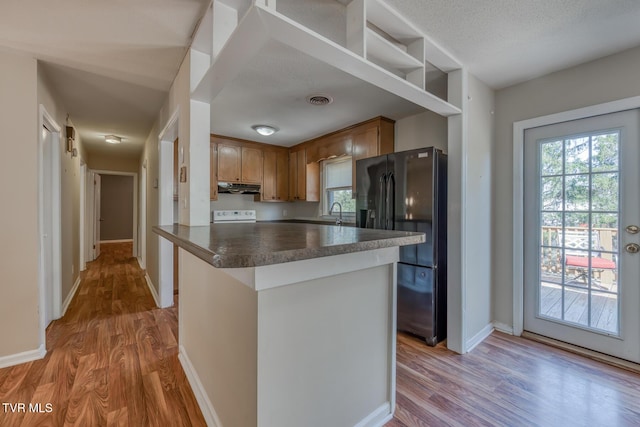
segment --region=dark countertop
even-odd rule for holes
[[[208,226],[187,226],[175,224],[168,226],[154,226],[152,230],[215,267],[222,268],[236,268],[261,266],[383,248],[421,243],[425,241],[424,233],[379,230],[304,223],[287,223],[260,222],[239,224],[212,224]]]

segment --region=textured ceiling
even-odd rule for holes
[[[494,88],[498,89],[640,45],[640,2],[636,0],[482,0],[384,0],[436,42],[445,47],[476,76]]]
[[[113,149],[132,156],[139,152],[180,64],[198,20],[208,5],[209,0],[120,0],[98,1],[76,0],[1,0],[0,5],[0,48],[29,52],[44,62],[44,72],[67,109],[83,140],[87,142],[92,153]],[[446,48],[475,75],[494,88],[500,88],[629,48],[640,45],[640,1],[634,0],[384,0],[434,41]],[[345,38],[343,9],[349,0],[279,0],[277,9],[341,44]],[[340,95],[348,92],[337,79],[334,87],[321,87],[317,81],[305,83],[303,78],[300,93],[274,94],[277,104],[266,114],[264,120],[276,121],[275,112],[290,112],[285,118],[294,126],[313,128],[315,119],[309,116],[297,122],[292,114],[297,110],[292,98],[303,98],[312,87],[335,94],[337,109]],[[260,86],[236,85],[229,99],[238,102],[244,99],[247,117],[229,116],[224,125],[239,128],[259,118],[251,102]],[[119,147],[104,147],[102,137],[107,132],[125,137]],[[354,122],[347,107],[335,119],[337,124]],[[244,77],[252,77],[249,70]]]

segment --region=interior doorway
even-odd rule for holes
[[[39,270],[41,341],[41,345],[45,345],[45,330],[51,321],[61,316],[61,212],[60,203],[61,197],[60,154],[61,128],[41,104],[38,150],[38,163],[39,167],[38,187],[39,255]]]
[[[138,223],[138,174],[133,172],[126,172],[103,170],[91,170],[88,174],[86,189],[85,233],[88,237],[87,261],[94,261],[100,254],[100,243],[132,241],[132,256],[138,257],[138,242],[139,238]]]

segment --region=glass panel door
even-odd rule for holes
[[[640,340],[636,332],[640,326],[640,319],[637,308],[640,301],[639,256],[621,249],[621,225],[637,224],[640,211],[638,197],[638,111],[629,111],[527,130],[525,134],[525,330],[533,332],[630,360],[640,361]],[[623,238],[634,242],[635,236],[629,235]]]

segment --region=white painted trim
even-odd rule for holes
[[[197,373],[188,356],[184,347],[181,344],[178,356],[186,376],[192,389],[207,425],[210,427],[223,427],[216,412]]]
[[[524,279],[523,275],[524,261],[524,243],[523,239],[524,227],[524,207],[523,202],[524,192],[523,188],[524,182],[524,133],[526,129],[549,125],[568,121],[575,120],[633,109],[640,108],[640,96],[637,96],[604,103],[515,122],[513,126],[513,233],[513,275],[512,279],[513,285],[513,335],[520,336],[524,329]]]
[[[138,253],[137,249],[138,229],[138,172],[127,172],[104,170],[95,170],[95,169],[91,171],[100,175],[133,176],[133,213],[132,211],[133,219],[133,228],[132,232],[133,240],[132,238],[133,243],[132,256],[137,257]]]
[[[174,218],[173,203],[173,143],[178,135],[179,127],[180,107],[178,105],[158,136],[159,166],[158,211],[158,221],[160,225],[168,225],[179,221],[179,218]],[[159,249],[159,307],[165,308],[173,305],[173,243],[157,236]]]
[[[493,325],[493,326],[496,331],[511,335],[513,335],[513,328],[509,325],[499,322],[495,322],[494,320]]]
[[[79,198],[80,196],[79,209],[80,207],[79,216],[79,243],[80,247],[79,252],[79,270],[83,272],[86,268],[86,239],[85,235],[86,229],[85,221],[86,221],[85,215],[86,193],[87,165],[81,158],[80,163],[80,191]],[[61,314],[64,315],[64,307]]]
[[[380,427],[385,425],[389,421],[393,418],[393,413],[391,410],[391,406],[388,401],[384,403],[373,411],[354,426],[355,427]]]
[[[418,89],[415,85],[327,38],[324,37],[276,11],[254,3],[238,24],[233,33],[219,53],[191,95],[192,100],[210,103],[242,70],[268,42],[276,41],[303,53],[307,53],[315,59],[408,101],[446,117],[462,113],[459,108],[426,91]],[[430,48],[436,48],[434,43]]]
[[[79,287],[81,280],[80,275],[79,275],[74,284],[71,290],[65,299],[62,306],[62,316],[64,316]]]
[[[44,345],[40,345],[39,349],[32,350],[10,355],[0,357],[0,369],[17,365],[37,360],[43,359],[46,355],[47,351]]]
[[[112,240],[100,240],[101,245],[102,244],[115,243],[129,243],[133,242],[133,239],[116,239]]]
[[[159,297],[157,292],[156,291],[152,281],[148,274],[148,273],[145,272],[145,279],[149,289],[153,297],[155,303],[157,307],[161,307],[159,303]]]
[[[493,323],[489,323],[471,338],[466,342],[466,351],[468,352],[472,351],[475,347],[487,338],[494,331],[494,327]]]
[[[146,218],[147,212],[146,206],[147,200],[147,183],[148,185],[147,161],[146,156],[142,162],[139,199],[139,214],[140,218],[138,231],[139,235],[139,249],[140,247],[139,255],[140,265],[143,270],[146,270],[147,254],[147,236],[146,232],[147,216]]]
[[[52,223],[51,238],[53,250],[52,258],[53,280],[52,286],[53,312],[50,316],[54,319],[61,317],[61,289],[62,278],[61,255],[62,250],[61,235],[61,151],[65,145],[61,143],[61,128],[48,112],[43,104],[39,104],[38,143],[38,240],[39,244],[38,257],[39,316],[40,329],[39,334],[40,347],[46,349],[46,329],[47,325],[45,309],[47,305],[45,284],[43,274],[43,252],[42,237],[43,219],[45,215],[52,217]],[[52,203],[51,212],[44,212],[42,204],[44,189],[42,179],[43,160],[42,155],[42,147],[43,143],[42,130],[45,125],[49,130],[50,128],[53,146],[51,152],[51,171],[53,178],[51,185],[51,197]]]

